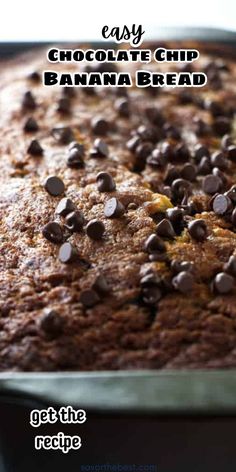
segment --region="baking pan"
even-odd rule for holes
[[[157,371],[82,372],[23,373],[0,373],[0,400],[4,398],[21,399],[34,399],[49,404],[69,404],[86,408],[100,412],[146,413],[167,414],[178,414],[227,415],[236,414],[236,370],[202,371],[197,370],[171,371],[165,370]],[[157,28],[152,37],[156,37],[155,41],[174,40],[178,47],[178,41],[200,41],[205,49],[215,50],[219,51],[219,46],[226,46],[231,55],[236,54],[236,32],[232,32],[214,29],[196,28]],[[0,43],[0,58],[5,59],[21,52],[45,46],[50,43]],[[100,47],[101,43],[92,43],[92,48]],[[102,43],[102,47],[111,47],[110,43]]]
[[[1,395],[23,398],[33,398],[44,403],[60,405],[67,404],[101,412],[130,412],[168,414],[231,414],[236,413],[236,370],[208,371],[162,371],[121,371],[115,372],[109,371],[105,372],[47,373],[5,373],[0,375]]]

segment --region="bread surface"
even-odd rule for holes
[[[24,55],[2,64],[0,82],[1,121],[0,136],[0,371],[30,371],[207,368],[236,367],[236,308],[235,275],[227,266],[230,256],[236,255],[236,235],[232,215],[236,200],[231,199],[231,207],[223,214],[216,213],[212,207],[215,195],[204,192],[203,181],[207,175],[217,175],[221,182],[217,193],[224,196],[235,183],[236,159],[228,148],[234,146],[236,98],[236,64],[220,51],[220,57],[203,52],[199,60],[193,63],[192,70],[207,72],[208,84],[202,88],[138,89],[134,87],[123,93],[121,89],[97,88],[93,92],[76,87],[73,97],[59,87],[45,87],[30,74],[49,69],[45,50]],[[158,235],[165,247],[153,251],[147,243],[148,237],[158,233],[157,227],[163,219],[168,219],[168,210],[172,207],[181,208],[184,216],[180,226],[174,224],[174,236]],[[65,217],[54,213],[61,198],[68,198],[83,215],[85,221],[79,231],[73,232],[66,227]],[[76,141],[84,146],[83,163],[75,168],[68,165],[69,141]],[[196,174],[183,193],[168,174],[173,166],[177,179],[186,177],[186,163],[193,164]],[[59,243],[52,242],[44,236],[44,226],[53,221],[59,222],[63,235]],[[60,177],[66,189],[60,196],[52,196],[44,187],[49,176]],[[115,191],[99,192],[97,175],[101,172],[110,173],[115,183]],[[201,242],[191,235],[188,228],[192,221],[205,220],[207,235]],[[119,216],[107,217],[104,213],[105,203],[115,197],[125,209]],[[95,240],[88,235],[87,224],[95,219],[103,223],[105,230],[101,239]],[[209,170],[200,173],[196,147],[199,143],[207,147]],[[223,273],[234,279],[234,284],[227,293],[221,293],[221,282],[218,287],[214,277]],[[178,276],[183,271],[175,268],[183,261],[192,264],[184,273],[191,274],[191,287],[182,286]],[[76,253],[66,264],[59,259],[60,247],[67,241]],[[73,134],[64,145],[52,130],[59,127],[69,127]],[[180,71],[180,64],[148,64],[150,70]],[[60,63],[51,69],[78,72],[85,66]],[[97,138],[108,145],[108,156],[94,152],[94,142]],[[36,120],[38,131],[25,132],[25,123],[31,116]],[[43,148],[41,153],[28,152],[33,139]],[[120,69],[134,71],[147,65],[121,64]],[[23,102],[26,91],[32,92],[35,106]],[[217,150],[224,155],[222,164],[212,157]],[[233,141],[224,146],[222,136],[228,133]],[[165,156],[160,163],[153,150],[158,150]],[[99,277],[106,281],[106,289],[98,286]],[[107,123],[99,130],[99,118]],[[136,137],[136,144],[126,144]],[[157,115],[149,109],[157,109]]]

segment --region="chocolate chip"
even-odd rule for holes
[[[181,171],[181,177],[186,180],[192,182],[196,179],[196,168],[193,164],[187,163],[183,166],[183,167]]]
[[[22,104],[22,106],[24,109],[33,110],[37,107],[36,102],[34,97],[31,91],[26,91],[23,97]]]
[[[221,147],[224,151],[225,150],[230,146],[233,145],[233,141],[230,135],[227,134],[223,136],[221,140]]]
[[[74,140],[74,135],[73,130],[69,127],[59,126],[52,129],[52,135],[59,143],[64,145],[68,144],[72,141]]]
[[[138,171],[136,172],[142,171],[145,167],[147,157],[150,155],[153,149],[153,144],[149,142],[145,142],[140,144],[139,144],[135,150],[136,161],[135,162],[134,171]]]
[[[136,210],[138,207],[138,205],[134,202],[130,202],[127,206],[127,210]]]
[[[97,138],[94,142],[93,148],[90,152],[90,156],[93,157],[108,157],[109,153],[109,150],[107,144],[101,139]]]
[[[115,108],[120,116],[126,118],[128,118],[130,115],[130,109],[129,102],[128,100],[124,98],[119,98],[121,99],[116,100],[115,104]]]
[[[180,204],[181,208],[182,208],[186,209],[185,208],[188,204],[188,200],[189,194],[188,196],[188,191],[185,191],[184,196],[183,194],[183,199],[182,199]]]
[[[101,295],[104,295],[110,292],[110,289],[106,279],[103,274],[101,274],[97,276],[92,286],[93,289]]]
[[[163,220],[159,222],[156,228],[156,232],[158,235],[159,236],[165,238],[172,239],[176,236],[175,233],[174,229],[171,223],[168,219],[163,219]]]
[[[183,210],[185,215],[193,216],[194,215],[197,213],[200,213],[202,210],[200,206],[198,208],[195,203],[189,199],[189,197],[187,193],[186,194],[181,202],[181,205],[180,205]]]
[[[124,215],[125,209],[123,205],[117,198],[114,197],[110,199],[105,203],[104,212],[105,216],[108,218],[118,218]]]
[[[41,77],[38,71],[33,71],[28,75],[28,79],[31,80],[36,83],[39,83],[41,79]]]
[[[45,183],[44,186],[45,190],[51,195],[54,196],[58,196],[63,194],[65,190],[65,187],[63,182],[59,177],[55,176],[51,176],[47,178]]]
[[[189,215],[190,214],[189,211],[189,196],[188,191],[186,191],[181,201],[179,206],[183,209],[185,215]]]
[[[226,153],[227,151],[227,156],[231,161],[236,162],[236,146],[232,145],[228,146],[230,147],[227,147]]]
[[[202,137],[209,135],[211,133],[211,129],[210,125],[203,120],[199,118],[194,118],[194,122],[195,132],[197,136]]]
[[[105,172],[99,172],[97,175],[96,179],[97,183],[97,187],[100,192],[111,192],[115,190],[116,186],[114,181],[112,177],[109,173]]]
[[[221,194],[217,193],[212,196],[211,197],[209,201],[208,199],[207,207],[208,211],[213,211],[213,202],[216,196],[220,195]]]
[[[166,250],[165,244],[164,243],[161,239],[160,237],[159,237],[155,234],[151,234],[146,240],[144,244],[144,249],[150,254],[158,252],[165,252]]]
[[[163,141],[161,145],[161,152],[166,163],[175,159],[175,151],[172,145],[167,141]]]
[[[143,302],[147,305],[154,305],[157,303],[158,303],[162,296],[161,290],[157,287],[147,287],[142,290],[142,298]]]
[[[91,124],[92,130],[95,134],[104,136],[105,135],[106,135],[109,130],[109,124],[104,118],[100,117],[95,117],[91,120]]]
[[[224,271],[230,274],[235,277],[236,277],[236,256],[232,255],[229,259],[225,265],[224,263],[224,268],[223,266]]]
[[[220,190],[222,183],[219,177],[214,175],[209,174],[203,179],[202,186],[204,192],[208,194],[212,194],[212,195],[216,193]]]
[[[183,271],[179,273],[173,278],[172,283],[175,289],[179,291],[184,294],[187,293],[192,290],[194,282],[194,279],[191,273],[187,271]]]
[[[158,274],[151,272],[149,273],[147,273],[141,278],[140,283],[141,287],[149,287],[155,285],[160,285],[161,283],[161,279]]]
[[[80,257],[78,260],[78,262],[81,268],[85,269],[86,270],[90,269],[91,268],[93,264],[89,262],[89,261],[85,259]]]
[[[200,144],[196,144],[194,148],[194,157],[197,162],[200,162],[201,158],[206,157],[210,157],[210,153],[208,148],[205,146],[199,143]]]
[[[214,167],[212,170],[212,174],[215,176],[216,176],[220,179],[221,183],[221,191],[227,184],[227,179],[225,175],[218,167]]]
[[[167,185],[171,185],[173,181],[179,178],[180,177],[180,173],[178,169],[170,164],[168,164],[165,175],[164,176],[164,181]]]
[[[227,167],[227,162],[223,154],[224,153],[218,152],[214,152],[211,157],[211,163],[213,167],[217,167],[222,170],[225,170]]]
[[[65,264],[73,262],[77,257],[78,255],[76,248],[70,243],[69,242],[65,242],[60,248],[59,253],[59,258],[60,262],[65,263]]]
[[[147,118],[153,125],[160,126],[160,127],[164,124],[165,120],[161,111],[154,107],[148,107],[145,109],[145,113]]]
[[[84,223],[84,217],[81,211],[79,210],[75,210],[77,211],[73,211],[66,216],[65,221],[65,226],[72,232],[77,232],[81,231]]]
[[[176,146],[175,151],[175,157],[180,161],[188,161],[190,158],[191,157],[190,152],[188,148],[185,144],[180,144]]]
[[[45,309],[41,316],[38,318],[37,322],[40,329],[44,332],[51,337],[56,337],[62,333],[65,322],[65,321],[60,315],[57,311],[49,308],[50,309]]]
[[[191,262],[185,261],[181,261],[173,260],[171,263],[171,269],[176,273],[178,273],[184,271],[186,272],[194,270],[193,269],[193,264]]]
[[[198,166],[198,174],[202,175],[206,175],[210,173],[211,171],[211,166],[209,157],[202,157]]]
[[[211,99],[206,99],[204,102],[204,108],[209,111],[212,115],[214,117],[222,116],[224,113],[223,107],[222,104],[216,101],[210,100]]]
[[[82,168],[84,165],[84,159],[83,161],[84,153],[84,146],[76,142],[77,146],[70,149],[69,154],[67,160],[67,166],[71,168]]]
[[[216,291],[220,294],[224,294],[228,293],[233,290],[234,284],[234,280],[232,276],[226,273],[222,272],[217,274],[213,282],[213,286]]]
[[[232,213],[231,218],[231,219],[233,226],[235,226],[236,228],[236,208],[235,208]]]
[[[233,203],[236,203],[236,185],[233,185],[227,192],[226,194],[230,199]]]
[[[174,140],[177,141],[181,139],[181,135],[180,132],[176,126],[172,125],[169,123],[165,123],[163,127],[163,131],[164,131],[166,137]]]
[[[33,133],[34,132],[38,131],[39,128],[37,123],[34,117],[29,117],[26,121],[24,127],[24,131],[27,132]]]
[[[153,268],[151,264],[147,264],[145,263],[141,265],[139,271],[140,278],[141,278],[149,274],[154,275],[152,274],[156,274],[157,273],[153,271],[156,269]]]
[[[171,187],[172,191],[177,198],[183,198],[187,190],[188,193],[190,190],[190,183],[186,180],[179,178],[177,179],[176,179],[172,182]]]
[[[141,142],[140,136],[139,138],[137,135],[134,135],[126,144],[127,149],[132,152],[134,152],[137,147]]]
[[[141,125],[137,128],[137,134],[141,139],[142,141],[146,141],[150,142],[155,143],[157,142],[159,138],[159,134],[156,127]]]
[[[158,252],[150,254],[149,253],[148,259],[149,257],[149,261],[154,262],[167,262],[168,258],[166,254],[164,253],[156,253]]]
[[[213,129],[216,134],[220,136],[222,136],[225,134],[230,132],[231,130],[231,123],[229,119],[229,118],[222,116],[216,118],[213,124]]]
[[[41,156],[43,153],[43,149],[38,141],[39,140],[32,140],[27,150],[28,154],[29,154],[33,156]]]
[[[53,221],[54,222],[50,222],[43,227],[42,232],[43,236],[48,240],[51,242],[56,243],[61,243],[63,240],[63,231],[61,227],[58,223]]]
[[[80,295],[80,301],[84,307],[85,306],[86,308],[90,308],[97,304],[100,300],[99,295],[95,292],[97,291],[90,289],[86,289],[88,290],[83,290]]]
[[[161,193],[164,195],[166,195],[171,201],[173,196],[172,194],[172,191],[170,186],[163,186],[160,192]]]
[[[57,109],[58,112],[64,114],[70,114],[71,110],[71,102],[69,97],[61,97],[58,102]]]
[[[225,195],[217,194],[212,203],[213,211],[218,215],[223,215],[227,213],[232,207],[232,204],[230,198]]]
[[[64,217],[75,210],[76,210],[76,206],[75,205],[72,201],[71,199],[64,197],[66,198],[61,199],[57,206],[55,210],[55,213],[59,215]]]
[[[178,224],[182,222],[183,220],[183,210],[177,207],[173,207],[166,210],[166,216],[168,217],[172,224]]]
[[[94,240],[100,240],[102,237],[105,231],[105,227],[102,221],[96,220],[98,219],[93,219],[87,224],[86,228],[86,232],[89,237]]]
[[[165,166],[166,162],[166,160],[162,153],[159,149],[158,150],[157,148],[153,150],[150,156],[148,156],[147,160],[147,164],[154,167],[161,167]]]
[[[188,225],[188,231],[191,237],[197,241],[201,241],[200,242],[204,241],[207,237],[207,229],[206,222],[202,219],[198,219],[191,221]]]
[[[68,149],[69,153],[72,149],[78,149],[81,153],[83,152],[84,154],[84,145],[79,143],[78,141],[74,141],[70,142],[70,143],[68,147]]]

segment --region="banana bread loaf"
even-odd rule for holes
[[[236,184],[236,146],[234,141],[236,101],[236,67],[233,60],[201,51],[201,45],[196,45],[202,53],[200,59],[192,64],[148,64],[150,70],[205,71],[209,82],[202,88],[73,88],[43,87],[41,79],[42,70],[48,69],[45,50],[28,54],[2,63],[0,82],[1,117],[0,142],[0,371],[27,371],[207,368],[236,367]],[[134,73],[142,64],[129,65],[95,64],[91,69],[102,72],[122,68]],[[53,69],[79,71],[81,65],[54,64]]]

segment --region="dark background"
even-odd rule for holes
[[[43,425],[38,428],[31,427],[29,423],[30,410],[36,408],[47,408],[47,406],[24,400],[12,400],[8,399],[1,400],[0,407],[0,433],[3,463],[0,467],[0,472],[48,472],[65,470],[69,472],[80,471],[80,465],[97,464],[157,464],[157,472],[236,472],[236,417],[171,416],[112,414],[87,411],[87,421],[82,425],[63,425],[58,422],[53,425]],[[64,454],[60,451],[34,451],[34,435],[56,435],[60,430],[65,434],[81,436],[82,442],[81,449]]]

